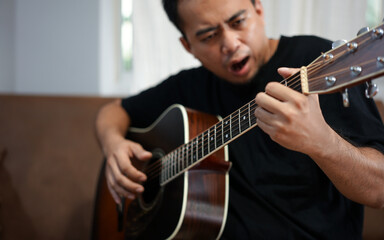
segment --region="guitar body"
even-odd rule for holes
[[[160,184],[160,178],[148,179],[144,186],[145,192],[132,201],[124,200],[124,207],[118,211],[114,202],[108,191],[103,168],[99,181],[94,216],[93,233],[93,239],[214,239],[220,237],[224,228],[227,214],[228,194],[228,172],[230,164],[227,160],[226,146],[215,152],[162,186]],[[218,119],[210,115],[189,110],[179,105],[174,105],[165,112],[156,122],[146,129],[131,129],[128,135],[130,139],[140,143],[146,149],[153,152],[154,158],[150,161],[155,161],[187,142],[201,132],[216,123]],[[154,171],[144,167],[143,171]]]

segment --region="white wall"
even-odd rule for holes
[[[14,45],[15,13],[15,4],[14,0],[0,0],[0,92],[10,92],[14,90]]]
[[[120,0],[0,0],[0,92],[40,94],[89,95],[127,95],[154,84],[169,74],[177,71],[185,66],[197,65],[195,60],[184,51],[177,39],[179,34],[168,21],[159,4],[160,0],[134,0],[136,24],[142,24],[135,31],[135,39],[136,43],[134,51],[136,55],[134,66],[135,73],[122,82],[116,57],[116,47],[119,43],[116,33],[116,8]],[[301,34],[314,34],[333,39],[344,38],[351,39],[360,27],[364,26],[365,8],[365,1],[357,0],[264,0],[268,36],[278,37],[280,33],[288,35]],[[384,99],[384,81],[379,81],[382,89],[380,98]],[[161,67],[156,70],[151,69],[156,65]]]
[[[7,19],[6,26],[1,26],[1,33],[10,27],[9,35],[5,42],[1,41],[0,47],[7,49],[10,61],[10,66],[6,66],[7,70],[6,76],[1,75],[0,80],[7,86],[0,86],[3,91],[32,94],[70,94],[93,95],[98,93],[98,46],[99,17],[98,10],[98,1],[90,0],[5,0],[6,9],[0,9],[10,15]],[[8,57],[0,56],[1,61],[8,61]]]

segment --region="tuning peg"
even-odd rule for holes
[[[365,91],[365,94],[366,98],[370,99],[374,97],[379,91],[379,90],[378,86],[374,83],[373,83],[370,81],[369,81],[366,83],[367,87]]]
[[[336,48],[348,42],[346,41],[348,40],[338,40],[332,43],[332,49]]]
[[[370,29],[369,27],[364,27],[362,28],[358,31],[357,36],[358,36],[371,30]]]
[[[344,89],[343,93],[342,91],[343,105],[345,107],[349,107],[350,105],[349,100],[348,89]]]
[[[378,57],[377,58],[377,63],[378,63],[380,67],[384,65],[384,57],[380,56]]]

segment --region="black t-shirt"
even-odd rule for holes
[[[285,149],[273,141],[262,131],[256,127],[229,144],[229,158],[233,165],[229,173],[230,179],[230,186],[228,216],[223,236],[224,239],[362,239],[363,206],[347,199],[339,192],[313,160],[303,154]],[[286,37],[282,36],[277,51],[267,64],[261,68],[258,74],[249,84],[235,85],[220,79],[203,67],[183,71],[169,78],[157,86],[147,90],[138,95],[123,100],[122,105],[130,115],[134,127],[145,127],[152,123],[166,108],[175,103],[204,112],[225,117],[253,99],[257,93],[264,90],[266,84],[271,81],[282,81],[282,77],[277,74],[277,67],[297,67],[306,66],[322,53],[329,50],[330,42],[321,38],[309,36]],[[364,85],[349,89],[350,108],[343,108],[341,94],[320,95],[320,103],[325,120],[337,132],[355,145],[370,146],[384,152],[384,128],[373,100],[364,98]]]

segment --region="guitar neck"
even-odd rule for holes
[[[305,94],[326,94],[344,90],[347,88],[358,84],[384,75],[384,45],[382,41],[384,34],[384,23],[377,27],[336,48],[324,53],[306,67],[302,67],[300,71],[284,80],[280,83]],[[164,185],[173,179],[192,167],[211,154],[240,136],[257,125],[256,118],[253,114],[257,106],[254,99],[190,141],[165,156],[161,159],[162,168],[160,181],[161,185]],[[343,101],[348,102],[348,95],[344,94]]]
[[[252,100],[228,116],[194,138],[187,143],[181,146],[168,154],[161,159],[162,169],[160,179],[160,184],[164,185],[183,173],[197,164],[207,157],[215,152],[222,147],[228,144],[257,125],[255,115],[253,114],[257,106],[254,100]]]

